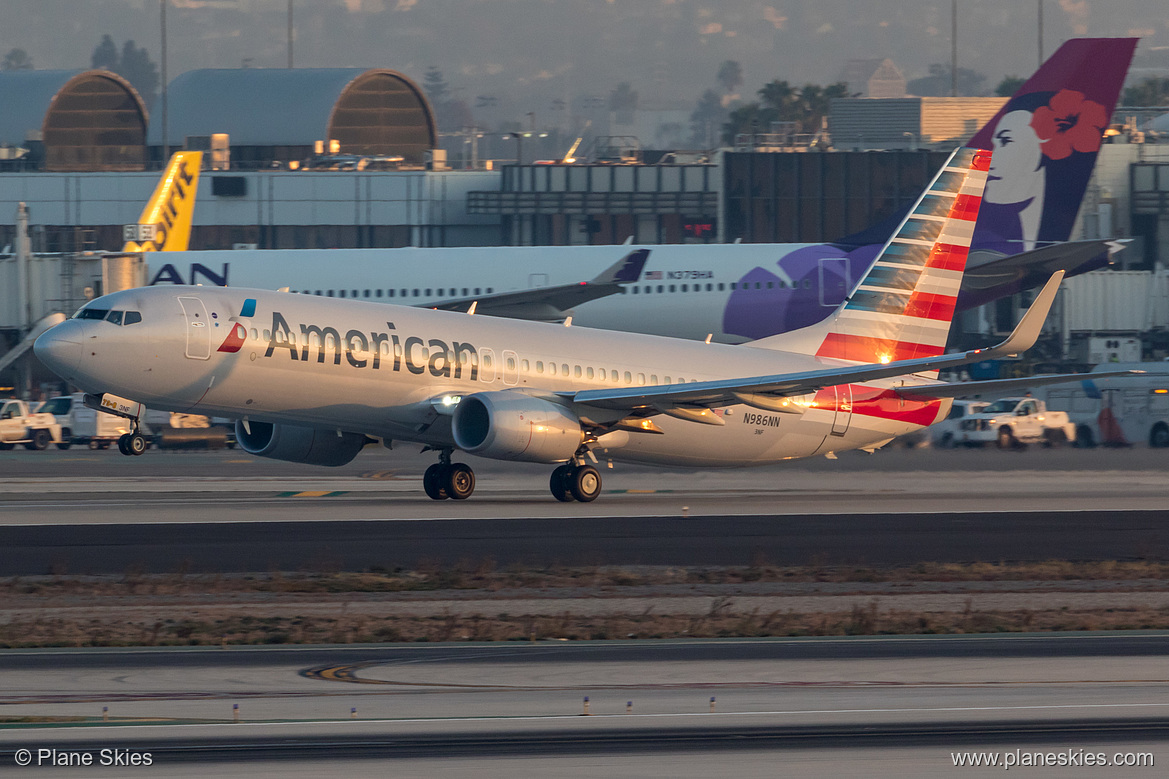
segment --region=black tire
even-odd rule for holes
[[[1006,450],[1015,448],[1017,444],[1012,432],[1009,427],[1003,427],[998,430],[996,440],[996,444],[999,449]]]
[[[475,476],[471,467],[463,463],[453,463],[446,471],[444,483],[445,491],[448,497],[455,500],[464,500],[470,497],[475,488]]]
[[[126,443],[127,453],[134,456],[142,456],[146,451],[149,444],[145,437],[138,433],[133,433],[128,436]]]
[[[574,498],[569,487],[570,474],[573,468],[570,464],[565,464],[555,468],[550,477],[549,486],[552,494],[559,502],[571,502]]]
[[[581,502],[590,502],[596,499],[601,491],[601,478],[599,472],[591,466],[586,465],[572,469],[569,480],[569,488],[574,498]]]
[[[0,451],[5,451],[13,449],[15,445],[10,443],[0,442]]]
[[[56,448],[60,450],[68,450],[72,444],[72,433],[70,429],[62,429],[60,434],[62,439],[56,444]]]
[[[954,438],[954,434],[950,432],[946,432],[941,437],[938,443],[938,448],[949,449],[957,447]]]
[[[68,450],[72,445],[71,441],[67,440],[63,440],[55,444],[56,448],[60,450]]]
[[[1086,425],[1079,425],[1076,430],[1075,446],[1079,448],[1096,448],[1096,443],[1091,428]]]
[[[131,453],[128,448],[128,444],[129,434],[124,434],[117,439],[117,447],[120,453],[126,456],[131,456]]]
[[[1047,448],[1062,448],[1067,442],[1067,438],[1063,430],[1055,429],[1049,429],[1044,432],[1044,446]]]
[[[427,468],[424,474],[423,482],[424,490],[429,498],[436,500],[445,500],[448,496],[444,485],[446,481],[446,475],[444,467],[437,463]]]
[[[1164,448],[1169,447],[1169,428],[1161,423],[1153,428],[1150,434],[1149,445],[1154,448]]]
[[[39,429],[33,431],[29,442],[25,444],[26,449],[37,451],[44,451],[51,445],[51,435],[49,431],[45,429]]]

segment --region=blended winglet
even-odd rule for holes
[[[1032,305],[1025,313],[1009,337],[999,344],[982,352],[984,359],[993,359],[1026,351],[1034,345],[1040,334],[1065,274],[1063,269],[1055,272],[1040,291]]]
[[[616,263],[603,271],[590,281],[591,284],[620,284],[638,282],[651,250],[642,248],[629,253],[623,257]]]

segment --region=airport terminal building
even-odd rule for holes
[[[107,71],[0,71],[0,98],[8,108],[0,121],[0,214],[0,249],[16,245],[16,210],[25,203],[32,253],[68,255],[83,263],[123,247],[123,227],[135,223],[169,153],[182,147],[205,151],[190,240],[190,249],[291,249],[712,243],[813,243],[837,241],[880,224],[913,201],[963,133],[1001,105],[999,98],[930,104],[926,98],[848,99],[834,102],[832,121],[846,142],[829,151],[776,133],[742,137],[731,147],[704,153],[641,149],[634,139],[598,139],[584,161],[531,160],[519,138],[482,146],[490,151],[515,150],[519,159],[467,159],[455,148],[468,140],[441,136],[426,94],[403,74],[387,69],[210,69],[185,72],[170,83],[165,123],[159,106],[149,113],[130,83]],[[1117,300],[1123,284],[1141,300],[1111,307],[1107,320],[1064,324],[1112,338],[1169,329],[1169,216],[1169,146],[1133,128],[1106,138],[1071,238],[1131,238],[1114,268],[1138,276],[1124,282],[1115,274],[1083,294]],[[1014,324],[1020,295],[964,326],[977,332],[1001,332]],[[22,328],[8,298],[0,302],[0,322],[9,344]],[[76,297],[80,290],[46,292],[50,298]],[[0,268],[12,263],[10,248],[0,258]]]

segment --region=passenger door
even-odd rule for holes
[[[848,261],[843,258],[821,258],[818,262],[818,284],[819,302],[821,306],[835,308],[843,302],[850,290]]]
[[[206,360],[210,358],[211,346],[210,323],[206,308],[202,300],[194,297],[179,297],[178,300],[183,310],[186,323],[186,347],[185,356],[192,359]]]

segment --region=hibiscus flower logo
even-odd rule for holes
[[[1054,95],[1047,106],[1041,106],[1035,110],[1030,125],[1040,140],[1043,154],[1051,159],[1058,160],[1066,158],[1074,151],[1083,152],[1094,152],[1100,149],[1103,133],[1109,122],[1109,116],[1100,104],[1085,99],[1081,92],[1064,89]]]

